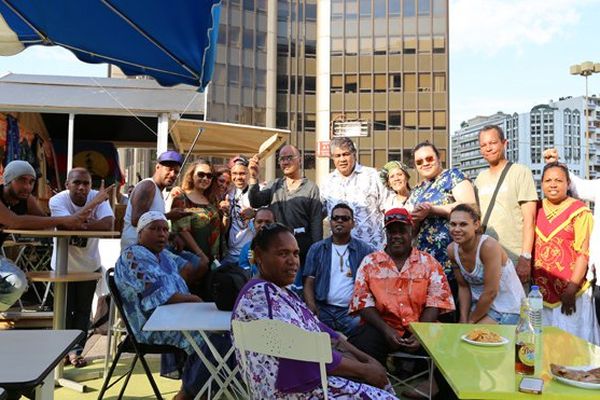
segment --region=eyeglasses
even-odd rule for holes
[[[337,222],[347,222],[353,219],[351,218],[353,217],[342,215],[336,215],[331,217],[331,220]]]
[[[211,173],[207,173],[199,171],[199,172],[196,173],[196,176],[200,179],[209,179],[209,180],[213,179],[213,174]]]
[[[436,160],[434,156],[428,156],[423,159],[419,159],[415,160],[415,164],[418,166],[421,166],[424,162],[431,163]]]
[[[338,159],[343,157],[346,158],[350,157],[353,153],[349,152],[342,152],[344,153],[332,154],[331,158]]]
[[[295,155],[290,155],[288,156],[280,156],[278,159],[279,163],[285,162],[289,162],[299,157]]]

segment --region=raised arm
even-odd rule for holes
[[[130,200],[132,208],[131,222],[132,226],[137,226],[138,220],[145,212],[149,211],[151,205],[154,199],[156,189],[154,184],[148,180],[144,181],[137,185],[132,194]]]
[[[467,178],[456,185],[452,190],[452,195],[456,201],[452,203],[445,205],[436,205],[432,206],[431,212],[435,215],[441,216],[445,218],[448,218],[452,210],[459,204],[472,204],[476,203],[476,198],[474,188],[471,182]]]

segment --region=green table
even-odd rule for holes
[[[418,323],[412,323],[411,327],[420,342],[431,356],[435,363],[460,399],[561,399],[600,399],[600,390],[588,390],[570,386],[552,379],[549,364],[576,365],[593,365],[600,366],[600,348],[562,330],[551,327],[544,327],[542,337],[542,359],[537,361],[535,376],[544,379],[543,396],[518,392],[518,386],[521,376],[514,372],[514,341],[515,325],[480,325],[476,327],[485,327],[509,339],[510,343],[500,347],[482,347],[469,344],[460,339],[462,335],[474,329],[477,325],[467,324]]]

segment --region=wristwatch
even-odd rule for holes
[[[531,260],[532,256],[531,253],[522,253],[521,256],[522,257],[528,260]]]

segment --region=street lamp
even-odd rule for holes
[[[595,73],[600,73],[600,63],[595,63],[588,61],[578,64],[570,66],[570,75],[579,75],[585,77],[585,102],[584,111],[585,115],[586,135],[586,177],[588,180],[590,176],[589,145],[589,121],[588,98],[588,77]]]

